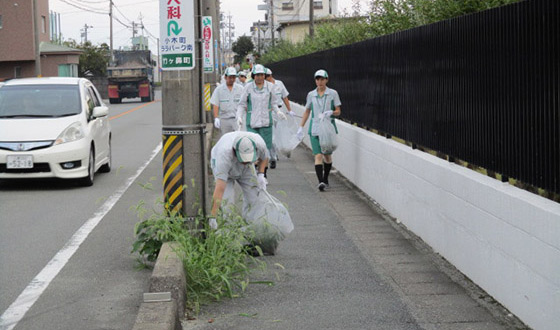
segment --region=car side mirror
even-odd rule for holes
[[[96,106],[98,107],[94,107],[92,114],[93,118],[97,118],[107,116],[109,111],[109,110],[107,106]]]

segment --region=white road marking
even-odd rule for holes
[[[162,142],[153,150],[149,159],[138,169],[136,173],[127,180],[125,184],[118,189],[114,194],[110,196],[95,214],[77,230],[65,245],[49,262],[28,285],[17,298],[0,317],[0,330],[12,330],[21,320],[38,299],[80,246],[105,216],[114,206],[126,191],[156,156],[162,148]]]

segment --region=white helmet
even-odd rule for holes
[[[325,70],[321,69],[317,71],[316,70],[314,77],[315,78],[320,77],[329,79],[328,78],[328,74]]]
[[[258,64],[253,67],[252,75],[260,74],[266,74],[266,70],[264,66],[260,64]]]
[[[226,69],[224,74],[227,78],[227,76],[237,76],[237,72],[235,68],[233,67],[229,67],[227,68]]]
[[[265,74],[268,75],[272,75],[272,71],[268,68],[266,68],[266,70]]]

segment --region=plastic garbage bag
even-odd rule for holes
[[[285,120],[280,120],[277,122],[273,136],[273,142],[275,146],[277,152],[287,156],[296,148],[301,141],[296,136],[298,128],[298,124],[295,119],[288,115]]]
[[[337,135],[336,130],[330,119],[323,119],[319,121],[319,125],[317,129],[321,150],[323,154],[329,154],[333,153],[336,149],[338,145]]]
[[[246,220],[248,224],[248,228],[254,236],[252,236],[253,244],[259,245],[264,252],[270,254],[275,254],[278,245],[294,228],[291,218],[285,206],[276,198],[266,191],[262,190],[259,193],[255,202],[249,209],[246,215]]]

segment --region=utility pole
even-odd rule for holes
[[[206,131],[205,116],[201,101],[202,95],[200,87],[203,67],[202,63],[201,22],[201,0],[186,0],[170,2],[160,0],[160,27],[160,32],[163,61],[162,108],[163,162],[163,193],[167,211],[171,213],[178,213],[185,217],[188,223],[194,226],[194,219],[198,216],[199,206],[206,215],[208,186],[207,182]],[[184,53],[181,58],[186,59],[190,66],[180,68],[175,66],[170,66],[169,58],[175,59],[175,54],[166,53],[168,45],[165,40],[181,33],[188,37],[187,43],[194,48],[192,53]],[[181,20],[177,17],[171,19],[163,13],[177,11],[180,5]],[[193,32],[192,41],[189,30]],[[172,25],[176,28],[167,28]]]
[[[84,28],[81,30],[85,32],[82,33],[82,35],[84,38],[84,43],[87,43],[88,39],[87,38],[87,32],[89,28],[93,28],[93,26],[89,25],[89,26],[86,24],[84,24]]]
[[[273,0],[270,0],[270,20],[271,24],[270,24],[272,43],[273,48],[275,44],[275,40],[274,31],[275,31],[274,24],[274,4]]]
[[[259,55],[261,52],[261,43],[260,34],[261,26],[260,28],[261,22],[262,21],[258,20],[257,31],[257,38],[258,44],[257,42],[258,47],[257,47]]]
[[[113,4],[113,0],[109,0],[110,8],[109,7],[110,26],[110,62],[113,62],[114,58],[113,51],[113,16],[112,12]]]
[[[309,34],[310,38],[313,38],[314,36],[314,0],[309,0]]]
[[[35,73],[38,78],[42,76],[41,68],[40,45],[39,24],[38,17],[39,17],[37,0],[33,0],[32,4],[33,8],[32,7],[33,23],[34,34],[35,48]]]

